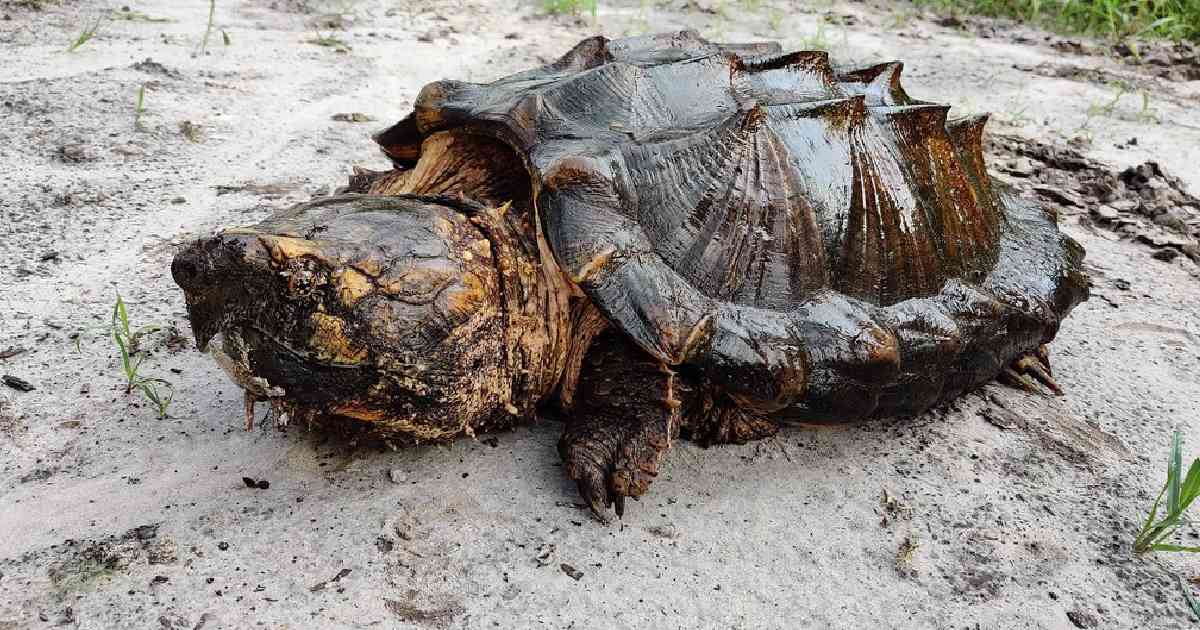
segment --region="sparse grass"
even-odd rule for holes
[[[1093,119],[1099,117],[1114,117],[1133,120],[1140,123],[1160,123],[1157,113],[1151,107],[1151,99],[1148,89],[1135,89],[1129,84],[1120,80],[1110,82],[1106,84],[1114,90],[1113,97],[1107,100],[1090,104],[1086,111],[1085,119],[1079,128],[1080,131],[1085,131],[1090,129]],[[1141,102],[1139,111],[1135,114],[1122,113],[1118,112],[1118,106],[1123,98],[1131,94],[1137,94]]]
[[[638,11],[629,28],[626,29],[626,35],[639,35],[649,33],[651,27],[648,18],[648,12],[650,8],[650,0],[640,0]]]
[[[911,576],[915,574],[913,563],[916,551],[920,547],[918,542],[914,537],[910,536],[905,538],[900,544],[897,551],[894,564],[897,572],[900,576]]]
[[[155,23],[168,23],[174,21],[171,19],[151,16],[143,12],[131,9],[128,7],[123,7],[112,12],[113,19],[118,20]]]
[[[1191,610],[1198,620],[1200,620],[1200,603],[1193,597],[1189,583],[1181,577],[1179,577],[1179,582],[1184,595],[1185,600]]]
[[[102,22],[102,19],[98,18],[91,26],[85,28],[69,46],[66,51],[69,53],[74,52],[94,38],[97,33]]]
[[[209,40],[214,27],[215,19],[215,8],[216,0],[210,0],[209,5],[210,3],[206,29],[202,40],[201,49],[201,54],[206,53]]]
[[[1179,40],[1200,41],[1200,0],[914,0],[916,4],[955,14],[964,13],[1009,18],[1060,31],[1123,39],[1134,37],[1157,37]]]
[[[339,52],[346,52],[350,50],[350,46],[344,41],[337,37],[332,35],[323,35],[317,32],[315,37],[306,40],[307,43],[319,46],[332,48]]]
[[[1012,112],[1001,112],[1001,116],[1005,117],[1002,121],[1015,127],[1024,127],[1033,121],[1032,117],[1028,115],[1028,108],[1022,108]]]
[[[1139,121],[1159,123],[1160,121],[1156,112],[1151,107],[1150,95],[1148,90],[1142,89],[1138,91],[1141,97],[1141,108],[1137,116]]]
[[[1133,544],[1134,552],[1140,554],[1152,551],[1200,552],[1200,546],[1185,546],[1167,542],[1175,531],[1183,524],[1191,522],[1183,516],[1187,509],[1200,494],[1200,458],[1194,460],[1184,476],[1182,465],[1182,439],[1179,431],[1175,431],[1173,435],[1167,470],[1167,478],[1162,490],[1156,499],[1144,524]],[[1162,518],[1158,517],[1162,506]]]
[[[768,10],[767,17],[768,25],[772,32],[779,33],[786,15],[784,11],[778,8],[773,7]]]
[[[121,367],[126,383],[125,390],[127,395],[137,388],[153,404],[159,417],[164,418],[173,399],[174,390],[172,384],[164,379],[144,376],[139,372],[146,355],[140,350],[140,342],[145,336],[162,330],[162,326],[150,325],[135,328],[131,326],[126,305],[118,292],[111,318],[111,332],[121,360]]]
[[[813,50],[830,51],[830,42],[826,30],[826,24],[824,20],[819,20],[815,31],[812,36],[805,37],[801,38],[801,47],[805,50]]]
[[[121,358],[123,371],[126,378],[126,393],[130,393],[140,379],[139,368],[145,357],[140,350],[140,341],[145,336],[161,330],[161,326],[151,325],[135,329],[131,328],[126,305],[118,292],[111,318],[111,330]]]
[[[584,11],[588,12],[594,19],[596,17],[598,5],[596,0],[543,0],[543,9],[546,13],[553,14],[566,14],[577,15]]]
[[[145,396],[154,406],[157,414],[160,419],[167,417],[167,412],[173,400],[174,392],[173,386],[170,382],[160,378],[147,378],[139,381],[138,386]]]
[[[179,123],[179,128],[181,133],[189,142],[196,143],[201,143],[204,139],[204,130],[202,126],[189,120],[184,120]]]
[[[1122,81],[1110,82],[1110,86],[1114,88],[1115,92],[1111,100],[1100,103],[1092,103],[1088,108],[1088,116],[1112,116],[1122,97],[1126,95],[1130,90],[1130,86],[1126,83]]]
[[[138,88],[135,105],[135,116],[134,125],[136,129],[141,129],[141,117],[145,109],[144,105],[145,93],[145,85],[143,84]]]
[[[905,28],[919,15],[918,11],[912,8],[901,5],[901,8],[897,9],[891,16],[889,23],[889,27],[897,29]]]

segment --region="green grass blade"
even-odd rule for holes
[[[142,84],[139,88],[136,96],[135,113],[135,126],[140,125],[141,117],[145,109],[144,105],[145,99],[145,84]]]
[[[1191,592],[1191,588],[1185,580],[1181,577],[1178,577],[1181,589],[1183,592],[1185,600],[1195,615],[1198,621],[1200,621],[1200,605],[1193,596]]]
[[[1194,553],[1200,553],[1200,546],[1186,546],[1162,543],[1163,544],[1155,544],[1150,546],[1150,550],[1159,551],[1187,552]]]
[[[1156,499],[1142,529],[1139,533],[1138,538],[1139,540],[1143,539],[1148,532],[1154,527],[1159,505],[1161,504],[1161,500],[1167,489],[1165,483],[1162,489]]]
[[[120,334],[119,330],[115,329],[113,331],[114,341],[118,347],[122,360],[123,366],[128,373],[129,361],[129,356],[128,349],[123,338]]]
[[[1191,465],[1181,487],[1181,495],[1180,500],[1185,510],[1200,494],[1200,458],[1197,458]]]
[[[99,18],[93,25],[84,29],[79,35],[69,46],[67,50],[68,53],[74,52],[93,38],[98,31],[101,21]]]
[[[1200,552],[1200,547],[1178,545],[1167,542],[1183,523],[1191,523],[1183,514],[1200,495],[1200,458],[1193,461],[1185,476],[1181,474],[1182,468],[1182,436],[1178,430],[1173,432],[1168,462],[1167,479],[1162,489],[1152,505],[1150,512],[1133,542],[1133,551],[1138,554],[1153,551]],[[1161,521],[1159,509],[1162,505]]]
[[[201,48],[201,53],[206,52],[209,40],[214,27],[215,9],[215,4],[216,0],[210,0],[210,2],[207,25],[203,38]]]
[[[1168,518],[1166,519],[1156,527],[1149,538],[1148,548],[1152,548],[1171,536],[1178,528],[1178,524]]]
[[[1168,490],[1167,511],[1172,514],[1177,514],[1180,510],[1180,495],[1182,459],[1181,454],[1181,433],[1176,429],[1173,436],[1167,476]]]
[[[117,301],[115,309],[118,321],[121,327],[121,332],[123,336],[127,338],[130,336],[129,321],[126,306],[119,293],[117,296]]]
[[[146,398],[156,406],[157,412],[160,419],[167,417],[167,411],[173,399],[174,391],[174,387],[170,382],[160,378],[146,378],[139,380],[138,385]],[[159,389],[159,385],[163,386],[166,390],[167,394],[165,398]]]

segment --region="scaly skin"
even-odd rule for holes
[[[739,443],[772,435],[783,422],[838,423],[891,414],[915,414],[995,379],[1032,390],[1035,380],[1058,392],[1045,351],[1064,317],[1088,294],[1081,247],[1058,230],[1055,215],[1012,195],[988,177],[980,143],[986,117],[949,120],[946,107],[913,99],[900,87],[898,62],[836,72],[823,52],[780,53],[775,45],[717,45],[685,32],[619,40],[587,39],[556,63],[486,84],[433,82],[417,98],[413,114],[376,137],[396,168],[385,172],[355,171],[345,195],[304,204],[248,228],[233,229],[193,244],[177,256],[172,272],[185,293],[196,337],[247,392],[247,409],[262,398],[295,417],[333,417],[367,424],[395,440],[444,440],[525,421],[556,400],[568,421],[559,447],[567,471],[597,515],[645,493],[672,441],[681,435],[705,444]]]
[[[323,199],[287,210],[255,226],[228,230],[195,243],[177,255],[173,265],[174,280],[184,289],[193,330],[201,350],[208,348],[252,400],[271,399],[294,417],[334,416],[371,423],[378,432],[398,440],[431,441],[507,426],[532,414],[537,404],[555,389],[564,370],[570,338],[569,291],[552,261],[544,265],[527,218],[466,201],[435,197],[350,195]]]

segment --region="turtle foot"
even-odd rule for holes
[[[573,405],[566,410],[566,426],[558,447],[567,475],[577,483],[581,495],[600,520],[605,521],[608,508],[613,508],[618,517],[623,517],[626,497],[636,498],[645,493],[658,473],[663,456],[679,433],[683,399],[691,400],[694,394],[683,385],[672,370],[639,348],[621,333],[609,331],[598,336],[584,359]]]
[[[1045,345],[1040,345],[1037,350],[1018,356],[999,374],[998,379],[1004,384],[1030,392],[1040,391],[1036,383],[1040,383],[1056,395],[1063,396],[1063,391],[1054,378],[1050,367],[1048,351]]]
[[[773,436],[778,432],[779,426],[776,422],[766,417],[754,414],[738,407],[732,401],[721,404],[713,404],[703,412],[691,415],[683,428],[683,435],[703,447],[728,444],[743,444]]]
[[[567,429],[559,443],[559,450],[565,465],[567,475],[576,482],[581,495],[598,518],[607,521],[606,513],[608,508],[613,508],[619,518],[623,517],[626,497],[638,498],[645,493],[658,473],[660,461],[670,445],[672,429],[669,418],[660,418],[652,421],[631,423],[624,419],[592,416],[588,421],[576,423]]]

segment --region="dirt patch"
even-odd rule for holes
[[[44,567],[51,586],[62,596],[75,591],[87,588],[98,580],[128,571],[133,564],[143,562],[150,564],[171,564],[177,560],[177,551],[174,541],[158,534],[159,524],[148,524],[131,529],[121,534],[93,540],[79,540],[69,539],[45,549],[29,552],[17,558],[0,561],[0,567]]]
[[[1035,446],[1032,451],[1040,453],[1053,453],[1072,465],[1102,469],[1116,464],[1129,455],[1129,451],[1119,438],[1105,431],[1095,424],[1061,409],[1040,409],[1021,396],[1006,390],[987,394],[987,401],[991,403],[980,410],[980,415],[993,425],[1007,429],[1016,429],[1025,433]]]
[[[935,13],[924,16],[935,24],[971,34],[977,37],[1035,46],[1044,46],[1059,52],[1083,56],[1100,56],[1112,58],[1134,68],[1139,73],[1172,81],[1200,81],[1200,47],[1189,41],[1174,42],[1162,40],[1127,38],[1118,41],[1056,35],[1013,20],[969,15],[940,15]]]
[[[1122,42],[1112,46],[1112,52],[1125,63],[1131,65],[1148,74],[1172,81],[1193,81],[1200,80],[1200,47],[1190,42],[1169,42],[1153,41],[1140,43]]]
[[[26,428],[23,422],[18,419],[13,410],[10,402],[4,397],[0,395],[0,437],[10,440],[15,439],[20,433],[24,432]]]
[[[1005,181],[1022,191],[1038,197],[1067,215],[1076,214],[1111,230],[1119,235],[1150,247],[1154,258],[1169,262],[1182,256],[1200,264],[1200,199],[1191,194],[1182,180],[1165,173],[1157,162],[1145,162],[1125,169],[1117,170],[1087,157],[1076,147],[994,133],[990,139],[990,152],[997,157],[992,166]]]
[[[402,621],[422,625],[431,625],[437,627],[445,627],[457,616],[466,612],[461,605],[453,605],[435,609],[428,609],[420,608],[392,599],[384,599],[384,607],[397,618]]]

